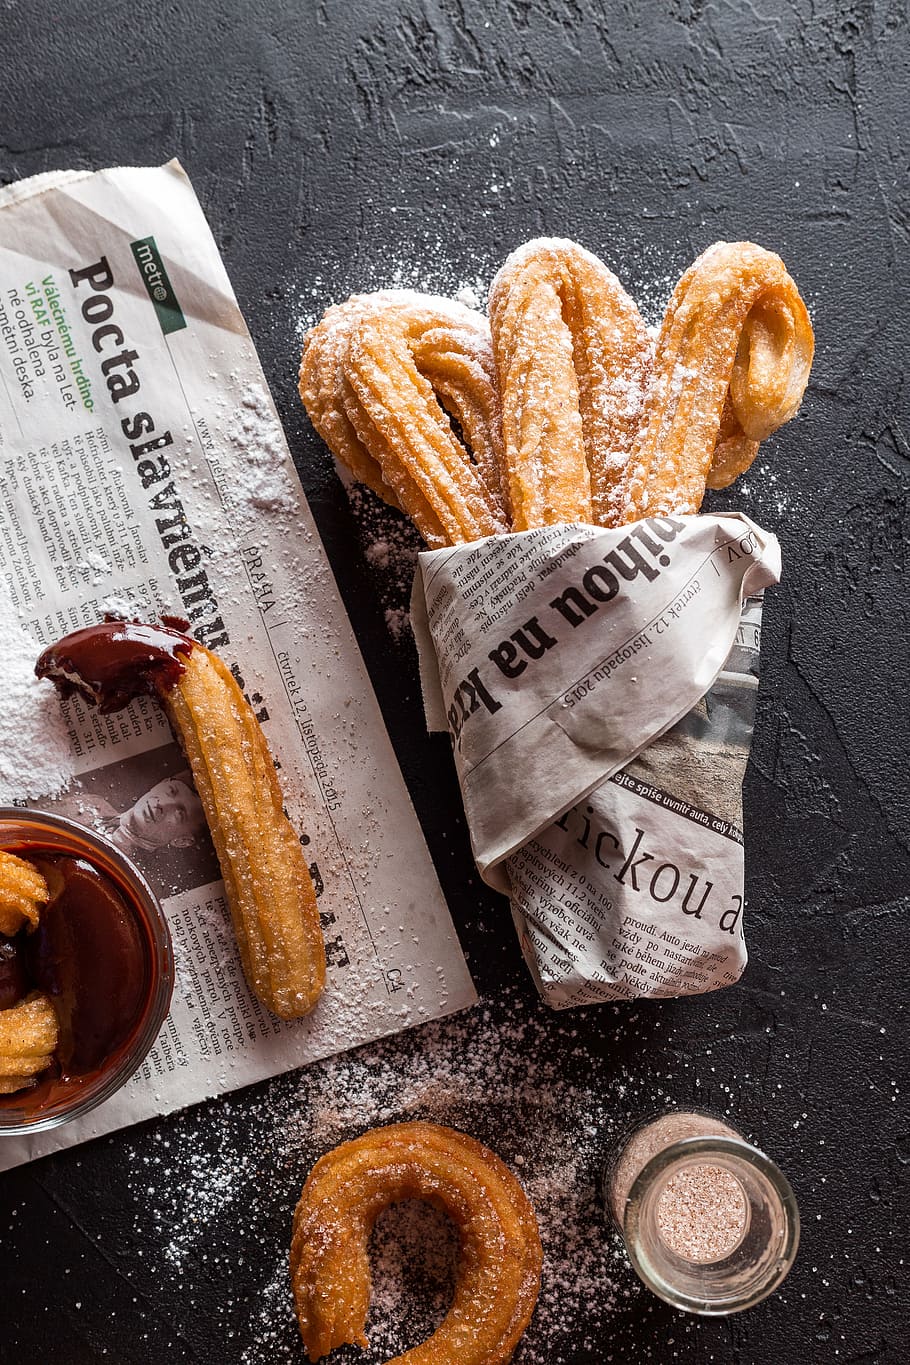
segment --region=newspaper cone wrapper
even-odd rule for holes
[[[760,634],[761,592],[780,577],[779,542],[742,515],[651,518],[616,530],[564,524],[421,554],[412,601],[428,727],[450,733],[476,862],[485,881],[509,895],[523,953],[544,999],[555,1008],[612,1000],[696,994],[734,983],[745,966],[741,789],[752,731]]]

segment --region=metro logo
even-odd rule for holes
[[[185,328],[187,323],[168,276],[154,237],[150,237],[130,243],[131,250],[139,268],[144,284],[155,309],[162,331],[166,335]]]

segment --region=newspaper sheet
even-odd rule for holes
[[[0,588],[39,647],[113,610],[146,619],[166,610],[189,618],[195,637],[227,659],[254,707],[278,762],[289,815],[307,844],[326,939],[329,973],[324,997],[310,1018],[287,1025],[263,1010],[246,988],[232,937],[214,853],[186,765],[156,704],[146,699],[108,717],[72,698],[63,705],[78,781],[60,797],[30,803],[103,829],[133,858],[162,897],[177,953],[177,980],[170,1017],[139,1076],[86,1119],[31,1139],[0,1139],[0,1169],[251,1082],[466,1006],[477,998],[323,548],[298,483],[260,365],[208,226],[186,175],[175,161],[163,167],[42,176],[0,194]]]
[[[420,555],[412,613],[420,651],[428,725],[450,732],[477,865],[488,883],[509,895],[522,949],[544,999],[556,1008],[608,1000],[701,993],[736,981],[744,968],[741,786],[751,739],[760,637],[761,592],[780,577],[778,541],[740,515],[648,519],[613,531],[582,525],[554,526]]]

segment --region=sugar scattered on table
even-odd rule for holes
[[[608,1226],[597,1192],[600,1167],[628,1108],[616,1096],[639,1085],[625,1073],[601,1084],[590,1068],[600,1066],[582,1046],[571,1016],[554,1016],[520,989],[509,987],[468,1012],[423,1026],[418,1035],[400,1035],[312,1065],[297,1074],[280,1077],[241,1097],[225,1097],[209,1110],[192,1109],[135,1141],[133,1190],[137,1235],[149,1222],[168,1247],[155,1275],[184,1282],[205,1263],[207,1273],[229,1273],[231,1258],[258,1259],[259,1287],[249,1315],[243,1314],[239,1358],[247,1365],[291,1365],[302,1358],[287,1271],[290,1219],[304,1178],[318,1156],[373,1126],[419,1118],[450,1125],[483,1140],[517,1173],[532,1200],[539,1220],[545,1259],[541,1294],[529,1332],[516,1353],[516,1365],[568,1365],[576,1348],[597,1349],[614,1330],[612,1318],[625,1301],[636,1300],[636,1313],[651,1311],[646,1293],[628,1268],[620,1239]],[[448,1310],[457,1258],[454,1230],[445,1216],[412,1203],[394,1207],[378,1221],[372,1241],[373,1295],[367,1325],[372,1359],[387,1359],[426,1338]],[[223,1312],[236,1328],[238,1307],[225,1300]],[[618,1339],[603,1356],[604,1361],[623,1358]],[[362,1357],[339,1351],[339,1362]]]

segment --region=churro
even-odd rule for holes
[[[357,296],[330,310],[305,339],[299,381],[300,395],[314,424],[340,462],[377,493],[409,514],[430,546],[439,547],[506,531],[508,526],[501,474],[501,419],[489,328],[481,314],[449,301],[402,291]],[[453,417],[464,439],[452,428]]]
[[[728,394],[721,417],[718,433],[705,485],[711,489],[721,489],[729,486],[751,466],[757,454],[760,443],[747,437],[737,418]]]
[[[752,464],[761,442],[798,410],[811,366],[814,342],[807,309],[779,257],[750,243],[715,243],[685,272],[669,302],[655,346],[633,301],[604,263],[569,240],[537,238],[512,253],[490,286],[490,329],[480,315],[450,302],[397,290],[357,296],[330,310],[305,339],[299,390],[314,424],[352,475],[410,515],[432,549],[498,533],[574,521],[616,526],[650,515],[698,512],[705,488],[725,488]]]
[[[133,696],[146,692],[158,696],[186,753],[219,860],[244,971],[254,994],[277,1016],[288,1019],[306,1014],[316,1003],[325,979],[325,954],[314,888],[300,842],[283,810],[282,797],[271,755],[259,724],[230,671],[217,656],[174,627],[109,621],[73,633],[42,653],[35,672],[54,681],[64,695],[77,691],[104,711],[118,710]]]
[[[511,497],[513,531],[571,521],[614,525],[619,515],[621,480],[635,435],[651,367],[652,345],[638,308],[606,265],[572,241],[537,238],[512,252],[489,288],[490,319],[501,392],[505,461]]]
[[[34,1086],[39,1075],[51,1066],[58,1041],[58,1021],[53,1007],[48,997],[40,992],[33,992],[11,1007],[0,1011],[0,1094],[11,1093]]]
[[[38,923],[41,906],[49,901],[49,893],[46,881],[39,871],[29,862],[13,854],[0,850],[0,934],[14,937],[24,926],[33,930]]]
[[[536,1217],[520,1184],[500,1159],[472,1138],[447,1128],[422,1121],[375,1129],[327,1154],[313,1168],[304,1186],[294,1217],[291,1271],[300,1329],[310,1360],[316,1361],[346,1342],[366,1347],[365,1327],[371,1289],[367,1242],[375,1219],[390,1204],[405,1199],[423,1198],[448,1213],[459,1234],[461,1250],[454,1301],[441,1325],[427,1341],[394,1358],[394,1365],[501,1365],[508,1362],[531,1317],[539,1290],[542,1255]]]
[[[709,476],[715,486],[724,486],[751,464],[760,442],[796,413],[806,387],[815,343],[806,307],[780,257],[750,243],[715,243],[684,273],[668,305],[657,342],[653,382],[646,400],[641,427],[629,459],[623,481],[622,522],[634,521],[646,516],[698,512]]]

